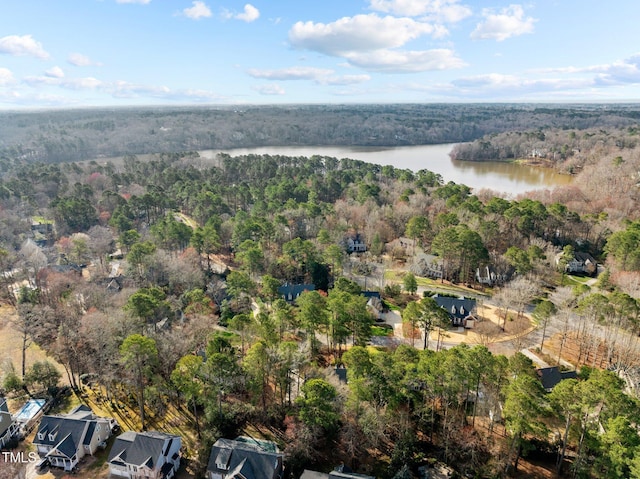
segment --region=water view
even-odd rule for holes
[[[455,144],[431,145],[383,148],[341,147],[320,146],[316,147],[265,147],[224,150],[228,154],[235,156],[250,154],[264,154],[294,156],[305,156],[320,155],[341,158],[345,157],[382,165],[391,165],[397,168],[415,170],[426,169],[440,174],[445,182],[451,181],[469,186],[476,191],[486,188],[501,192],[514,197],[527,191],[550,188],[571,183],[571,176],[559,174],[551,169],[504,162],[467,162],[450,160],[449,153]],[[214,158],[222,150],[204,150],[199,153],[204,158]]]

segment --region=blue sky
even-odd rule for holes
[[[0,109],[143,105],[438,102],[566,102],[637,101],[640,97],[640,2],[625,0],[542,0],[523,3],[495,0],[261,0],[242,1],[228,0],[3,0],[0,18]]]

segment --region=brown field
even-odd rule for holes
[[[15,310],[12,306],[0,303],[0,376],[2,378],[12,363],[16,372],[20,374],[22,362],[21,350],[22,340],[20,333],[13,326],[12,321],[16,316]],[[62,380],[66,382],[66,376],[63,366],[59,364],[37,345],[31,344],[27,350],[26,357],[26,364],[27,370],[34,362],[46,360],[56,364],[62,374]]]

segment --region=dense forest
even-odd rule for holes
[[[173,426],[185,436],[191,472],[201,478],[212,442],[249,427],[267,432],[285,450],[288,474],[296,479],[304,468],[329,469],[342,460],[354,470],[381,478],[416,478],[420,467],[441,460],[466,477],[516,477],[524,459],[541,461],[560,477],[615,478],[640,477],[639,407],[636,389],[640,369],[640,226],[635,109],[623,106],[548,107],[472,105],[250,108],[241,111],[225,110],[3,113],[3,172],[0,184],[0,296],[17,311],[12,320],[22,339],[22,364],[3,364],[2,388],[10,397],[55,390],[63,382],[80,392],[90,383],[112,404],[129,404],[137,411],[131,427],[143,428],[179,409],[187,419]],[[483,142],[527,138],[536,149],[553,152],[561,142],[581,151],[573,185],[509,200],[494,192],[444,182],[437,174],[321,156],[218,155],[213,165],[201,162],[197,153],[178,151],[225,146],[242,129],[242,144],[366,144],[368,138],[404,138],[409,143],[474,140],[484,134],[506,132]],[[530,312],[543,337],[539,352],[551,360],[571,359],[579,374],[545,393],[532,361],[523,354],[492,354],[491,349],[500,328],[478,328],[481,344],[444,347],[427,339],[430,332],[446,335],[452,327],[428,293],[418,295],[419,287],[458,286],[497,307],[517,352],[524,342],[521,318]],[[426,340],[372,345],[372,338],[384,334],[362,295],[363,284],[380,292],[386,308],[398,311],[406,329]],[[62,379],[49,364],[28,365],[24,355],[33,341],[63,367]],[[566,269],[579,252],[595,259],[601,268],[575,280]],[[421,277],[420,261],[427,257],[437,260],[443,276],[432,283]],[[503,273],[503,281],[489,285],[479,283],[476,271],[488,267]],[[281,296],[281,285],[314,285],[292,302]],[[357,238],[366,244],[366,252],[349,254],[348,241]],[[336,380],[335,366],[347,368],[346,383]],[[161,151],[143,161],[135,153]],[[544,349],[553,340],[560,350]],[[122,155],[118,161],[98,158]]]
[[[320,145],[361,146],[393,146],[464,142],[475,140],[485,135],[517,130],[526,131],[542,128],[578,129],[627,127],[636,124],[640,111],[636,104],[616,105],[428,104],[393,104],[389,105],[303,105],[273,106],[154,108],[88,109],[29,112],[0,112],[0,160],[62,162],[136,154],[263,146],[316,146]]]
[[[511,131],[498,134],[486,135],[472,142],[456,145],[451,153],[453,159],[468,161],[494,161],[525,160],[531,163],[537,163],[553,167],[571,174],[576,173],[587,164],[597,163],[605,153],[614,149],[620,151],[632,151],[637,147],[639,130],[634,125],[629,127],[608,129],[598,128],[581,130],[567,129],[541,129],[525,131]],[[623,156],[618,155],[619,161],[623,161]]]

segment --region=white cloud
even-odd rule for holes
[[[431,85],[410,85],[405,88],[433,93],[448,98],[460,98],[508,101],[542,100],[547,102],[550,98],[567,99],[578,99],[582,98],[601,99],[611,98],[617,95],[621,98],[628,98],[624,92],[624,86],[640,85],[640,52],[623,60],[619,60],[608,64],[590,65],[581,67],[571,66],[528,70],[518,74],[491,73],[460,78],[445,84]]]
[[[56,66],[55,66],[49,69],[50,70],[45,71],[45,75],[48,77],[57,78],[61,78],[65,77],[64,72],[60,67]]]
[[[45,51],[40,42],[36,42],[31,35],[16,36],[18,35],[11,35],[0,38],[0,53],[10,54],[16,56],[31,56],[42,59],[47,59],[50,57],[49,53]]]
[[[610,65],[601,73],[597,77],[599,82],[607,84],[633,84],[640,83],[640,55],[636,55],[621,62],[616,62]]]
[[[332,23],[296,22],[289,32],[289,40],[293,47],[312,50],[329,55],[342,56],[346,53],[362,51],[373,51],[382,49],[399,47],[412,40],[424,35],[443,36],[447,32],[445,28],[407,18],[401,18],[389,16],[381,17],[373,13],[366,15],[359,15],[352,17],[344,17]]]
[[[38,106],[48,106],[55,107],[77,105],[79,101],[65,96],[54,95],[43,93],[38,93],[24,92],[12,90],[13,91],[0,91],[0,103],[4,103],[10,105],[15,105],[27,107]]]
[[[268,84],[265,85],[253,87],[254,90],[263,95],[283,95],[287,92],[279,85],[275,84]]]
[[[609,64],[591,65],[583,67],[578,67],[572,66],[551,68],[533,69],[529,72],[536,74],[551,74],[558,73],[566,75],[596,74],[594,80],[601,85],[610,85],[633,84],[640,83],[640,52],[625,59],[616,61]]]
[[[358,84],[366,82],[372,78],[368,75],[364,74],[362,75],[348,75],[328,77],[328,78],[322,80],[320,83],[330,85],[337,85],[342,86]]]
[[[43,76],[29,76],[24,78],[23,81],[30,86],[34,87],[43,86],[57,86],[61,88],[72,90],[94,90],[104,86],[103,82],[93,77],[77,78],[69,78],[57,77],[49,75]]]
[[[457,57],[453,51],[448,49],[434,49],[423,51],[406,51],[380,50],[372,52],[357,53],[353,53],[345,55],[351,64],[371,71],[403,73],[408,73],[428,71],[445,70],[460,68],[466,65],[464,61]]]
[[[116,82],[105,84],[101,86],[101,91],[109,94],[116,98],[126,99],[139,98],[152,98],[175,101],[196,101],[200,102],[215,101],[219,102],[225,100],[224,97],[207,90],[195,89],[185,89],[173,90],[168,87],[164,86],[151,85],[132,83],[124,81],[116,81]]]
[[[5,86],[10,84],[14,82],[14,79],[13,74],[9,69],[0,67],[0,86]]]
[[[23,86],[33,87],[18,89],[0,88],[0,103],[29,106],[36,105],[62,106],[67,105],[87,104],[87,100],[79,97],[82,93],[76,93],[73,97],[68,91],[83,92],[86,95],[106,95],[128,102],[132,99],[157,99],[161,101],[194,102],[214,102],[221,103],[230,99],[208,90],[192,89],[179,89],[173,90],[165,86],[138,84],[125,81],[105,82],[92,77],[77,78],[55,77],[55,67],[40,76],[29,76],[20,80]],[[9,86],[13,84],[19,84],[13,78],[12,72],[4,68],[0,68],[0,86]],[[58,95],[51,93],[53,88],[57,88],[63,93]]]
[[[370,0],[370,8],[374,10],[397,15],[416,17],[421,16],[433,21],[445,23],[454,23],[458,22],[472,14],[471,9],[465,5],[461,5],[458,0]]]
[[[246,72],[254,78],[274,80],[316,80],[320,78],[325,77],[334,73],[334,71],[329,69],[324,69],[309,67],[292,67],[288,68],[275,70],[265,70],[251,69]]]
[[[446,33],[446,28],[439,25],[418,21],[406,17],[380,16],[372,14],[343,18],[328,24],[308,22],[298,22],[290,30],[289,39],[292,46],[316,51],[324,54],[341,57],[347,60],[349,65],[372,71],[389,73],[394,72],[399,73],[444,70],[462,67],[466,64],[449,49],[417,50],[413,51],[397,49],[407,43],[424,35],[439,37]]]
[[[95,78],[91,77],[85,77],[87,78],[82,78],[65,80],[60,84],[65,88],[76,90],[91,90],[99,88],[103,86],[103,82]]]
[[[297,80],[309,80],[321,85],[350,85],[365,82],[370,80],[370,75],[334,75],[334,70],[309,67],[291,67],[277,70],[267,70],[251,69],[246,72],[254,78],[263,79],[284,81]]]
[[[471,34],[471,39],[493,39],[498,41],[502,41],[511,37],[533,32],[534,28],[534,24],[537,20],[531,17],[525,17],[524,10],[521,5],[513,4],[496,13],[489,9],[484,9],[482,13],[484,21],[478,24],[475,29]]]
[[[165,86],[158,86],[138,84],[122,81],[118,81],[105,85],[105,91],[118,98],[129,98],[136,97],[140,95],[155,97],[162,96],[170,93],[170,89]]]
[[[150,0],[116,0],[116,3],[121,4],[148,4],[152,1]]]
[[[204,2],[196,0],[192,2],[192,7],[185,8],[182,13],[187,17],[193,19],[198,19],[202,18],[211,17],[212,13],[210,9]]]
[[[250,4],[245,4],[243,13],[235,15],[236,19],[244,21],[250,23],[258,19],[260,15],[259,9]]]
[[[519,100],[530,98],[568,95],[575,91],[589,91],[595,86],[594,79],[584,78],[571,79],[567,78],[533,78],[529,76],[509,75],[492,73],[457,79],[448,84],[434,86],[426,89],[434,92],[451,95],[458,97],[478,99],[478,98],[491,99],[508,99]]]
[[[87,56],[80,53],[70,53],[67,59],[67,62],[75,66],[101,66],[102,64],[98,62],[93,61]]]

